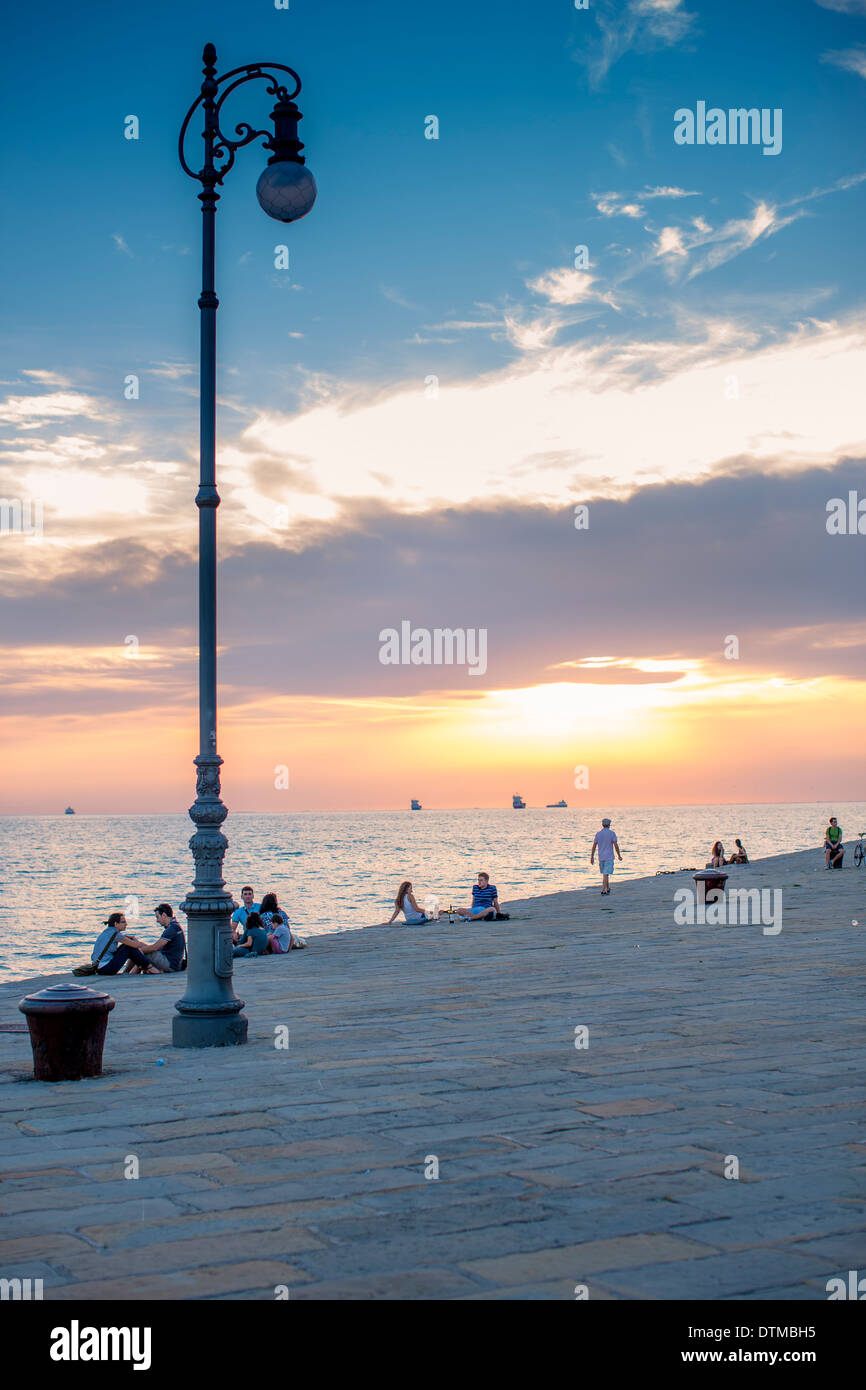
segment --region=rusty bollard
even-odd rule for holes
[[[110,995],[81,986],[62,984],[28,995],[19,1002],[18,1008],[27,1017],[34,1060],[34,1079],[53,1082],[101,1076],[103,1050],[109,1014],[117,1002]]]
[[[693,876],[696,887],[697,902],[707,901],[714,903],[719,902],[724,896],[726,883],[728,875],[717,868],[696,872]],[[712,897],[708,896],[712,893]]]

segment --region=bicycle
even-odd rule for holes
[[[854,846],[853,855],[854,865],[859,868],[866,857],[866,843],[864,843],[864,837],[866,837],[866,831],[859,833],[858,843]]]

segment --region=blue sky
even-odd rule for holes
[[[263,161],[257,146],[241,152],[218,213],[222,360],[242,372],[244,391],[266,402],[292,386],[296,368],[364,379],[499,365],[509,359],[510,344],[478,329],[441,344],[424,325],[485,319],[475,306],[527,302],[526,279],[570,262],[574,244],[587,243],[594,265],[613,279],[622,273],[623,247],[645,241],[640,224],[599,216],[591,194],[665,184],[698,189],[693,211],[742,218],[758,198],[784,203],[864,167],[863,79],[819,60],[821,53],[866,43],[866,15],[836,13],[807,0],[682,5],[694,18],[677,44],[641,36],[593,85],[585,67],[600,53],[599,6],[443,1],[434,7],[293,1],[288,13],[259,5],[150,3],[139,6],[47,4],[36,13],[17,6],[8,18],[5,90],[4,375],[31,360],[64,370],[85,366],[95,385],[110,392],[118,374],[157,360],[195,359],[198,219],[195,186],[180,173],[173,150],[180,118],[197,87],[203,38],[215,41],[223,69],[259,56],[295,64],[304,80],[302,131],[321,194],[313,215],[289,231],[292,293],[271,264],[280,229],[261,214],[252,191]],[[685,288],[682,301],[700,311],[726,294],[743,296],[832,284],[829,308],[863,289],[864,261],[859,242],[866,187],[821,201],[782,236]],[[784,108],[784,149],[776,159],[754,148],[684,149],[672,143],[673,110],[697,101]],[[632,282],[641,299],[638,316],[666,312],[667,286],[652,270]],[[250,86],[235,96],[237,118],[259,120],[269,109],[265,94]],[[578,330],[583,337],[620,330],[634,318],[607,310]],[[131,111],[141,118],[141,140],[124,141],[122,120]],[[423,139],[423,117],[432,112],[441,120],[439,141]]]
[[[735,733],[746,709],[756,770],[731,770],[731,800],[812,793],[824,777],[855,796],[850,749],[822,744],[799,784],[789,747],[863,693],[862,561],[854,539],[827,536],[824,502],[866,486],[864,228],[866,220],[866,0],[590,0],[590,5],[442,0],[435,6],[292,0],[288,12],[260,3],[58,4],[5,19],[0,359],[0,485],[4,497],[45,499],[44,538],[0,537],[0,632],[12,658],[1,678],[6,746],[43,750],[32,809],[71,790],[112,740],[149,739],[154,797],[184,798],[194,689],[194,557],[200,220],[197,188],[177,164],[177,129],[200,84],[202,44],[215,42],[221,70],[268,59],[294,65],[303,79],[301,132],[320,195],[308,218],[288,229],[264,217],[253,192],[266,157],[257,144],[240,151],[223,190],[218,219],[223,714],[240,747],[267,766],[286,726],[333,731],[310,765],[300,805],[368,804],[370,771],[355,766],[359,738],[379,761],[395,757],[385,728],[454,793],[456,766],[476,803],[475,739],[492,726],[519,744],[527,720],[562,736],[533,755],[574,764],[574,729],[596,729],[612,795],[659,798],[656,772],[635,744],[630,771],[616,763],[617,718],[652,719],[675,801],[696,765],[691,737]],[[486,690],[442,670],[384,668],[377,660],[377,632],[404,619],[490,630]],[[782,110],[782,149],[675,144],[674,111],[697,104]],[[265,84],[248,84],[226,106],[230,121],[267,125]],[[744,637],[738,683],[719,651],[728,632]],[[92,804],[117,806],[109,758]],[[578,541],[571,517],[576,503],[594,506],[592,528]],[[268,804],[260,781],[237,792],[249,810]],[[497,744],[504,797],[516,773]],[[274,247],[290,246],[290,271],[274,269]],[[142,660],[127,662],[126,635],[140,636]],[[397,783],[380,787],[381,805],[404,800]],[[140,118],[140,140],[123,139],[126,116]],[[140,399],[123,399],[128,374],[140,377]],[[429,115],[439,118],[439,140],[424,139]]]

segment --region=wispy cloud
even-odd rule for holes
[[[38,384],[44,386],[54,386],[62,388],[69,388],[72,384],[69,379],[52,371],[41,369],[22,369],[22,374]]]
[[[866,15],[866,0],[816,0],[816,3],[823,8],[847,14],[861,14]]]
[[[663,198],[678,199],[696,196],[700,196],[699,191],[695,190],[687,190],[674,186],[658,186],[656,187],[644,189],[641,195],[644,199],[650,199]]]
[[[866,47],[858,46],[849,49],[828,51],[823,54],[820,61],[834,65],[844,70],[852,72],[866,80]]]
[[[639,193],[623,194],[614,192],[591,195],[599,212],[606,216],[623,216],[638,219],[645,215],[644,202],[656,199],[677,199],[700,196],[697,191],[684,189],[674,186],[658,186],[644,189]]]
[[[624,5],[621,0],[594,0],[592,9],[599,31],[598,41],[589,44],[575,57],[587,67],[591,86],[598,86],[612,67],[629,50],[644,52],[678,43],[691,31],[696,16],[685,9],[683,0],[630,0]]]
[[[118,250],[131,258],[134,258],[134,254],[131,250],[122,234],[114,233],[112,238]]]
[[[81,393],[69,391],[57,391],[45,394],[22,396],[10,396],[0,403],[0,421],[12,423],[21,428],[38,428],[47,420],[75,417],[99,418],[105,415],[103,406],[94,398]]]
[[[186,377],[197,375],[199,369],[196,365],[188,363],[177,363],[158,361],[150,365],[148,370],[151,375],[163,377],[173,380],[179,380]]]
[[[586,299],[591,293],[596,278],[587,272],[566,268],[560,268],[549,272],[527,282],[529,288],[556,304],[571,305]]]
[[[656,248],[656,255],[660,257],[674,255],[683,256],[688,255],[683,243],[681,230],[674,227],[664,227],[660,233]]]
[[[639,203],[625,200],[624,196],[614,193],[598,195],[593,194],[597,209],[605,216],[624,216],[638,219],[644,215],[644,209]]]
[[[419,307],[407,299],[398,288],[380,284],[379,289],[383,296],[389,301],[405,309],[416,311]]]
[[[523,319],[513,314],[506,314],[504,324],[509,341],[523,353],[531,353],[544,350],[552,346],[561,327],[561,322],[557,315],[547,315],[527,319]]]

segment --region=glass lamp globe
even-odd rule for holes
[[[317,194],[315,178],[307,167],[294,161],[284,160],[267,166],[260,176],[256,188],[257,197],[261,207],[272,218],[288,223],[304,217],[313,207]]]

